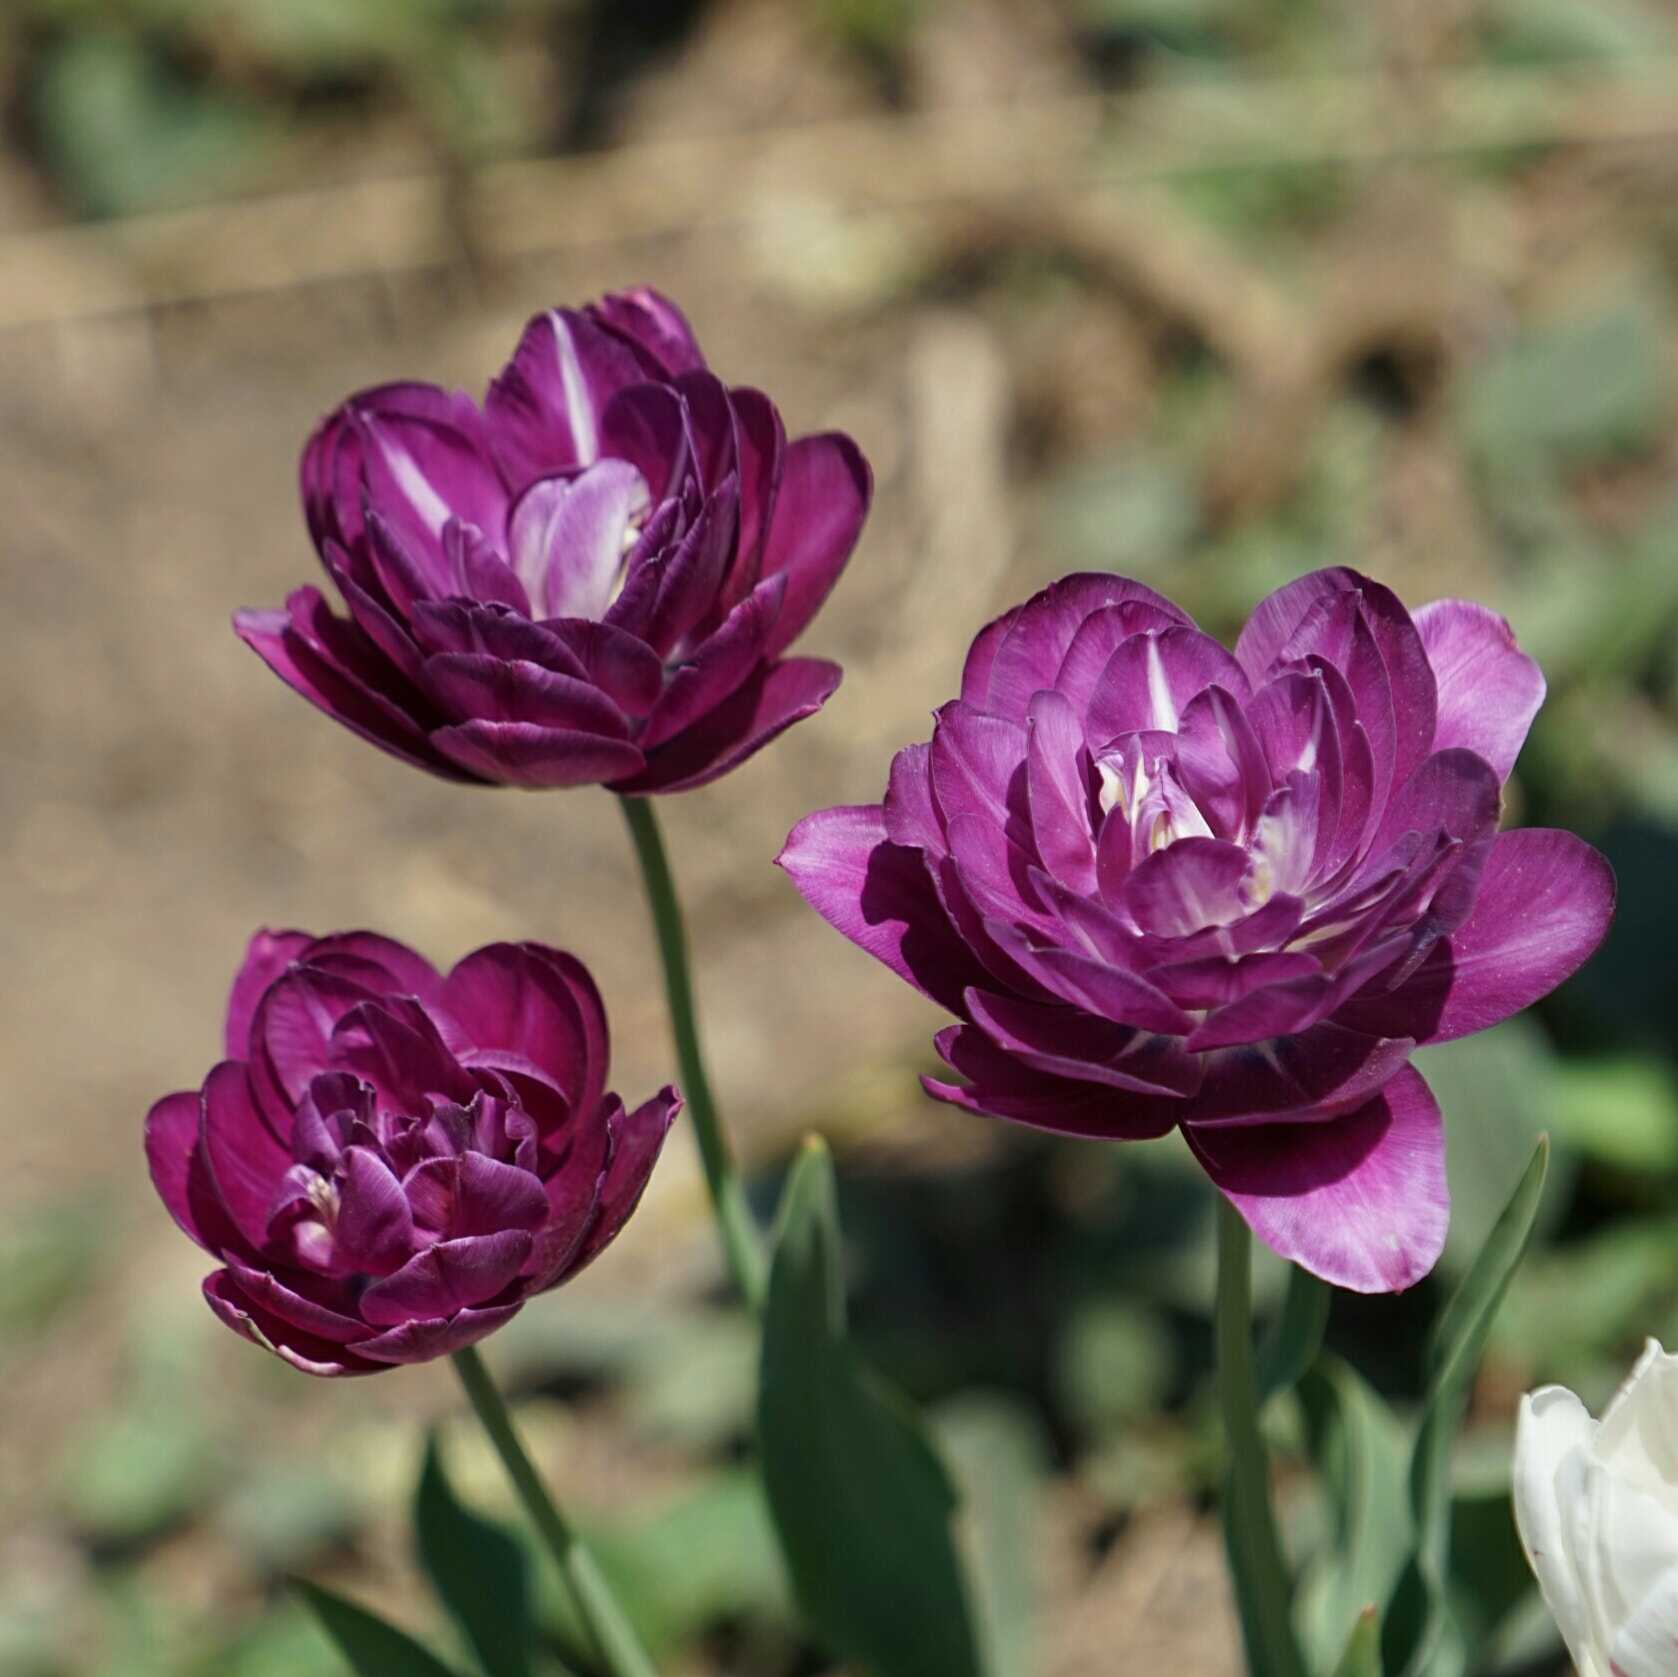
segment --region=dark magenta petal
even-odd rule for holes
[[[1085,620],[1103,608],[1136,601],[1160,611],[1178,623],[1189,626],[1189,619],[1161,596],[1136,581],[1108,574],[1079,574],[1056,581],[1020,609],[994,650],[983,708],[1023,722],[1033,692],[1056,686],[1061,665]]]
[[[979,632],[972,642],[965,660],[959,696],[963,702],[981,709],[986,707],[992,670],[998,650],[1024,607],[1015,607],[994,620]]]
[[[705,361],[684,314],[674,303],[652,288],[640,287],[606,296],[583,311],[592,320],[635,347],[652,360],[663,374],[670,377],[705,368]]]
[[[1407,1066],[1372,1100],[1345,1116],[1326,1123],[1290,1123],[1210,1129],[1187,1125],[1184,1133],[1209,1176],[1272,1250],[1329,1283],[1363,1293],[1400,1292],[1426,1276],[1442,1251],[1450,1217],[1443,1129],[1437,1104],[1420,1074]]]
[[[245,1293],[227,1270],[220,1270],[205,1278],[203,1289],[206,1300],[218,1318],[240,1335],[272,1352],[303,1372],[324,1377],[372,1373],[382,1366],[346,1346],[324,1339],[281,1318]]]
[[[881,808],[887,835],[893,843],[921,849],[935,859],[947,854],[947,844],[942,821],[933,798],[930,773],[930,743],[908,746],[897,753],[889,771],[887,790]]]
[[[587,674],[580,656],[573,651],[560,623],[534,624],[498,608],[460,601],[416,605],[412,624],[419,647],[428,654],[456,653],[530,662],[556,673],[582,679]]]
[[[1060,693],[1048,690],[1033,696],[1028,714],[1026,763],[1028,799],[1035,850],[1047,872],[1072,891],[1092,892],[1096,885],[1095,845],[1090,826],[1089,759],[1081,725],[1071,703]]]
[[[307,934],[296,931],[274,932],[263,928],[253,935],[230,993],[224,1039],[226,1056],[231,1059],[242,1058],[249,1052],[252,1021],[262,996],[294,960],[298,959],[313,941]]]
[[[1360,996],[1339,1011],[1341,1016],[1363,1028],[1390,1029],[1415,1035],[1418,1041],[1448,1041],[1486,1028],[1530,1005],[1576,971],[1601,943],[1612,916],[1616,891],[1612,870],[1602,855],[1568,832],[1546,829],[1517,829],[1497,835],[1492,845],[1468,922],[1438,944],[1410,979],[1390,994]]]
[[[360,471],[368,503],[390,522],[408,551],[425,567],[440,563],[442,530],[452,517],[473,525],[498,545],[504,536],[508,492],[488,452],[482,416],[469,398],[421,385],[406,385],[352,399],[351,408],[361,442]]]
[[[377,932],[357,930],[306,940],[307,947],[302,957],[310,966],[362,985],[368,991],[412,995],[429,1004],[440,996],[443,982],[435,967],[411,949]]]
[[[538,316],[527,325],[510,363],[490,385],[484,402],[495,453],[512,491],[519,494],[532,483],[574,466],[592,464],[601,454],[600,421],[606,406],[617,391],[648,376],[646,364],[621,338],[584,314],[557,309]]]
[[[1024,815],[1026,740],[1023,718],[1018,722],[982,712],[957,700],[946,705],[938,712],[930,759],[931,786],[945,825],[966,814],[1003,826],[1009,818],[1011,800],[1016,798]]]
[[[374,1085],[385,1100],[409,1115],[421,1112],[430,1098],[441,1095],[465,1105],[476,1092],[476,1086],[456,1060],[426,1009],[411,998],[387,996],[380,1000],[360,1003],[343,1014],[333,1026],[329,1049],[331,1067],[348,1071]]]
[[[335,1302],[347,1307],[343,1310],[307,1296],[269,1272],[256,1269],[230,1256],[226,1268],[248,1306],[254,1304],[275,1318],[318,1339],[340,1345],[366,1336],[366,1324],[346,1311],[354,1308],[353,1298],[340,1285]],[[291,1278],[304,1285],[321,1278],[293,1273]]]
[[[838,930],[936,1002],[959,1012],[962,994],[969,986],[986,986],[989,974],[964,944],[941,905],[920,851],[889,842],[880,810],[873,806],[825,810],[808,816],[794,828],[777,860],[809,904]]]
[[[1055,918],[1035,885],[1033,859],[996,822],[979,815],[962,814],[949,824],[948,838],[954,869],[966,896],[983,915],[1033,928],[1038,934],[1051,935]],[[1034,870],[1048,884],[1054,883],[1040,870]]]
[[[1122,644],[1135,635],[1157,634],[1185,626],[1186,620],[1173,608],[1165,608],[1148,598],[1128,598],[1116,604],[1103,606],[1085,618],[1067,647],[1054,678],[1054,690],[1063,693],[1081,717],[1086,715],[1112,658]],[[1245,693],[1244,679],[1239,688]]]
[[[647,483],[654,506],[681,495],[684,484],[697,472],[685,406],[679,394],[667,385],[640,383],[627,387],[612,398],[602,417],[602,450],[606,455],[635,465]]]
[[[296,692],[367,740],[410,764],[453,779],[473,779],[431,746],[423,726],[402,705],[412,697],[416,708],[430,709],[402,674],[357,626],[334,619],[319,591],[306,587],[291,595],[286,611],[240,611],[233,620],[237,634]]]
[[[762,574],[786,576],[788,587],[784,606],[766,653],[778,657],[807,626],[826,599],[854,549],[870,507],[873,484],[869,464],[851,439],[836,432],[802,437],[786,445],[762,562]]]
[[[523,1301],[510,1304],[462,1310],[452,1316],[425,1320],[408,1320],[386,1332],[357,1342],[350,1350],[360,1359],[367,1359],[367,1369],[424,1362],[448,1355],[480,1341],[499,1329],[517,1313]]]
[[[1120,643],[1095,683],[1085,715],[1085,733],[1097,747],[1123,734],[1149,730],[1176,733],[1183,712],[1193,698],[1212,685],[1245,697],[1247,682],[1239,665],[1216,641],[1193,628],[1179,627],[1157,633],[1133,634]]]
[[[190,1192],[191,1169],[199,1138],[201,1097],[196,1091],[182,1091],[163,1097],[149,1110],[144,1127],[145,1147],[151,1179],[165,1205],[183,1231],[199,1245],[215,1251],[215,1243],[201,1230]]]
[[[532,1248],[532,1236],[524,1230],[506,1230],[487,1235],[446,1241],[424,1248],[397,1272],[372,1282],[361,1295],[361,1310],[366,1321],[376,1327],[395,1327],[406,1321],[447,1316],[465,1308],[490,1302],[516,1280]]]
[[[970,1080],[969,1086],[953,1085],[923,1076],[923,1087],[935,1098],[974,1113],[1010,1119],[1050,1133],[1099,1139],[1151,1139],[1167,1133],[1175,1124],[1179,1099],[1117,1093],[1110,1085],[1062,1078],[1032,1068],[1010,1055],[977,1027],[969,1025],[946,1028],[936,1039],[937,1051],[956,1072]]]
[[[1448,599],[1427,603],[1415,613],[1415,623],[1438,684],[1438,712],[1433,748],[1463,747],[1490,762],[1500,781],[1507,779],[1547,689],[1538,665],[1518,648],[1508,623],[1501,616],[1474,602]]]
[[[245,1065],[236,1061],[224,1061],[210,1072],[203,1089],[200,1122],[200,1145],[209,1176],[234,1228],[251,1249],[260,1251],[266,1245],[269,1210],[293,1159],[257,1113]]]
[[[1366,1102],[1406,1065],[1415,1042],[1405,1038],[1383,1038],[1348,1029],[1334,1021],[1325,1021],[1300,1034],[1256,1047],[1229,1048],[1204,1055],[1205,1078],[1198,1094],[1181,1109],[1182,1122],[1202,1125],[1247,1124],[1285,1118],[1313,1121],[1339,1116]]]
[[[726,611],[757,584],[764,572],[764,550],[775,508],[788,443],[781,417],[769,398],[755,389],[738,387],[728,392],[736,424],[736,447],[740,478],[740,509],[737,565],[721,603]]]
[[[665,658],[682,645],[712,609],[724,582],[737,535],[738,481],[731,477],[704,503],[699,515],[662,568],[644,628],[636,629]]]
[[[588,1265],[616,1237],[640,1201],[670,1127],[683,1104],[674,1087],[668,1086],[632,1113],[618,1115],[616,1141],[609,1166],[598,1190],[598,1214],[582,1241],[564,1265],[564,1279]]]
[[[495,944],[466,956],[450,973],[443,989],[443,1008],[460,1023],[475,1045],[474,1063],[500,1064],[504,1055],[513,1055],[535,1066],[582,1111],[591,1111],[601,1095],[610,1046],[604,1009],[592,979],[575,959],[536,945]]]
[[[1495,828],[1501,812],[1501,791],[1496,773],[1484,759],[1465,749],[1452,748],[1432,754],[1418,768],[1392,801],[1370,846],[1371,857],[1379,857],[1406,832],[1442,831],[1454,839],[1473,840]]]
[[[428,658],[424,669],[427,682],[440,707],[452,713],[497,722],[527,723],[549,728],[597,734],[605,738],[627,740],[631,729],[622,711],[592,682],[553,672],[534,663],[466,653],[444,653]]]
[[[533,788],[550,788],[618,780],[642,768],[642,753],[628,741],[524,722],[476,720],[438,730],[433,737],[437,748],[457,767],[480,779]]]
[[[787,592],[784,578],[774,576],[761,583],[671,675],[637,742],[648,753],[708,714],[736,690],[760,664]]]
[[[549,1217],[549,1202],[540,1180],[529,1171],[492,1159],[480,1152],[469,1151],[460,1159],[454,1224],[450,1232],[453,1238],[491,1234],[504,1229],[518,1229],[535,1234]]]
[[[1196,695],[1183,710],[1176,740],[1174,764],[1183,787],[1204,814],[1215,837],[1230,839],[1246,832],[1258,820],[1274,781],[1260,742],[1245,711],[1230,692],[1214,684]]]
[[[1185,1035],[1193,1028],[1194,1020],[1150,982],[1134,973],[1068,949],[1040,945],[1012,926],[989,919],[986,928],[1001,949],[1054,996],[1120,1024],[1176,1035]]]
[[[1134,1093],[1183,1097],[1197,1092],[1203,1075],[1200,1063],[1173,1039],[1137,1030],[1065,1005],[1043,1004],[972,989],[966,991],[967,1010],[974,1023],[1023,1065],[1059,1076],[1096,1082]]]
[[[526,617],[533,615],[530,600],[521,579],[477,527],[451,516],[442,531],[442,547],[451,585],[447,592],[482,604],[503,606],[510,612]]]
[[[1121,895],[1123,905],[1143,932],[1161,937],[1180,937],[1241,919],[1248,906],[1241,892],[1249,867],[1247,851],[1237,846],[1212,838],[1190,837],[1178,840],[1142,859],[1126,878]]]
[[[366,1146],[352,1146],[345,1152],[341,1183],[341,1198],[335,1232],[338,1250],[345,1267],[367,1275],[386,1276],[403,1267],[414,1250],[415,1236],[412,1215],[401,1185],[386,1162]]]
[[[842,673],[839,665],[820,659],[794,658],[760,667],[739,689],[705,718],[648,754],[645,771],[608,782],[609,789],[627,795],[690,790],[705,785],[739,766],[790,726],[816,712],[839,685]]]
[[[1262,985],[1308,976],[1321,971],[1319,959],[1304,951],[1275,952],[1263,951],[1233,958],[1225,953],[1188,959],[1150,969],[1146,976],[1184,1009],[1217,1008],[1235,1001]]]
[[[664,679],[664,665],[658,654],[642,640],[609,624],[574,619],[551,621],[541,627],[562,643],[581,668],[579,672],[595,684],[615,704],[632,717],[646,717],[660,696]]]

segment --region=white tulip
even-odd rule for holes
[[[1560,1386],[1544,1386],[1521,1401],[1512,1482],[1516,1526],[1542,1591],[1581,1677],[1678,1677],[1678,1360],[1652,1340],[1599,1423],[1572,1392]]]

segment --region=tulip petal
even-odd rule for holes
[[[641,770],[644,760],[639,749],[628,741],[570,729],[553,728],[527,722],[503,722],[477,719],[438,729],[432,737],[433,743],[452,765],[476,778],[534,788],[551,788],[615,781]]]
[[[644,641],[611,624],[573,619],[549,621],[540,626],[563,644],[580,666],[579,673],[598,686],[605,695],[632,717],[646,717],[660,696],[664,680],[663,660]]]
[[[206,1300],[218,1318],[240,1335],[275,1354],[299,1370],[323,1378],[376,1372],[384,1364],[364,1358],[358,1351],[324,1339],[282,1319],[246,1294],[227,1270],[219,1270],[204,1279],[203,1290]]]
[[[307,1297],[269,1272],[253,1268],[230,1255],[226,1260],[228,1273],[236,1283],[245,1300],[258,1306],[290,1327],[300,1329],[318,1339],[341,1345],[366,1336],[366,1325],[358,1318]],[[339,1283],[337,1288],[343,1295],[341,1302],[353,1310],[353,1299],[347,1284]],[[319,1282],[322,1278],[309,1276],[308,1281]]]
[[[532,1249],[532,1237],[526,1230],[503,1230],[495,1233],[437,1243],[419,1252],[396,1272],[372,1282],[361,1296],[362,1315],[375,1327],[396,1327],[404,1322],[450,1315],[464,1308],[488,1303],[515,1281]]]
[[[1104,1084],[1119,1090],[1148,1095],[1188,1096],[1197,1092],[1203,1077],[1202,1065],[1173,1039],[1112,1022],[1067,1005],[1037,1003],[970,988],[964,997],[973,1022],[1022,1065],[1063,1078]]]
[[[594,982],[579,961],[534,944],[490,944],[461,959],[444,983],[443,1006],[474,1042],[471,1063],[495,1065],[506,1052],[527,1059],[571,1099],[573,1111],[591,1112],[601,1096],[610,1049],[605,1011]]]
[[[1373,1099],[1346,1116],[1325,1122],[1216,1127],[1185,1125],[1185,1135],[1207,1173],[1264,1242],[1277,1253],[1332,1284],[1363,1293],[1401,1292],[1429,1273],[1442,1250],[1449,1219],[1443,1127],[1436,1101],[1419,1073],[1407,1066]]]
[[[224,1061],[210,1071],[203,1089],[200,1119],[200,1147],[212,1183],[235,1228],[252,1249],[259,1252],[267,1244],[269,1212],[292,1158],[256,1111],[246,1066],[238,1061]]]
[[[639,1203],[670,1127],[684,1104],[673,1086],[667,1086],[655,1096],[619,1120],[616,1146],[604,1179],[600,1185],[598,1216],[563,1268],[566,1279],[593,1261],[617,1235]]]
[[[522,1300],[509,1304],[461,1310],[448,1317],[406,1321],[386,1332],[355,1343],[350,1349],[358,1358],[369,1359],[367,1371],[391,1365],[416,1364],[449,1355],[483,1340],[510,1320],[522,1306]]]
[[[506,1229],[520,1229],[535,1235],[549,1215],[549,1199],[539,1179],[529,1171],[496,1160],[478,1151],[468,1151],[461,1156],[451,1238],[487,1235]]]
[[[364,1275],[387,1276],[402,1268],[413,1252],[415,1233],[411,1211],[401,1185],[385,1160],[367,1146],[350,1146],[344,1156],[340,1206],[334,1232],[338,1254],[345,1267]]]
[[[761,666],[725,702],[673,739],[651,750],[644,771],[608,780],[608,789],[624,795],[679,792],[703,786],[738,767],[789,727],[816,712],[838,687],[843,673],[837,664],[817,659],[795,658]]]
[[[1507,620],[1486,607],[1468,601],[1445,599],[1424,604],[1413,617],[1438,683],[1438,712],[1434,742],[1435,750],[1456,746],[1473,751],[1492,765],[1500,782],[1508,778],[1532,722],[1545,697],[1546,683],[1536,663],[1518,648]]]
[[[785,577],[766,578],[670,676],[661,696],[653,707],[637,743],[648,753],[694,724],[737,690],[762,660],[786,592]]]
[[[1095,846],[1091,831],[1089,785],[1090,762],[1081,726],[1072,705],[1059,691],[1047,690],[1033,696],[1028,713],[1026,762],[1028,799],[1034,848],[1047,871],[1070,890],[1091,893],[1096,889]]]
[[[882,812],[874,805],[816,811],[797,824],[776,860],[812,908],[851,941],[875,957],[924,994],[954,1012],[961,1011],[963,992],[970,986],[986,987],[988,974],[961,939],[940,902],[921,851],[888,841]]]
[[[1429,1041],[1447,1041],[1485,1029],[1538,1000],[1572,974],[1601,944],[1614,910],[1614,874],[1603,856],[1571,833],[1548,829],[1516,829],[1498,834],[1490,848],[1473,909],[1466,923],[1440,942],[1410,978],[1389,994],[1362,994],[1338,1010],[1338,1017],[1356,1028]]]
[[[787,577],[787,595],[765,654],[777,658],[807,626],[827,597],[855,547],[871,503],[873,484],[870,466],[851,438],[839,433],[822,433],[797,439],[786,445],[763,556],[762,575]]]
[[[1615,1635],[1609,1649],[1609,1669],[1616,1677],[1668,1677],[1673,1669],[1674,1649],[1678,1647],[1678,1560],[1669,1566]]]
[[[740,509],[737,565],[721,603],[728,610],[762,578],[765,548],[776,505],[788,444],[782,419],[771,400],[760,391],[739,386],[728,392],[736,423],[736,446],[740,476]]]
[[[607,740],[628,740],[630,724],[620,709],[594,683],[551,671],[533,663],[478,654],[446,653],[428,658],[423,669],[426,681],[440,708],[452,715],[497,722],[526,723],[545,728],[598,735]]]
[[[253,934],[231,990],[224,1036],[226,1058],[243,1058],[249,1053],[252,1022],[262,996],[294,960],[298,959],[314,940],[308,934],[298,931],[273,932],[265,928]]]
[[[197,1091],[182,1091],[163,1097],[149,1110],[144,1127],[145,1148],[152,1182],[178,1225],[195,1243],[211,1251],[219,1251],[216,1223],[225,1221],[217,1206],[210,1216],[211,1230],[202,1228],[202,1205],[195,1205],[192,1187],[193,1167],[199,1138],[201,1098]]]
[[[1059,685],[1057,678],[1062,663],[1085,621],[1103,608],[1137,600],[1163,613],[1177,623],[1192,627],[1187,617],[1162,596],[1137,581],[1104,573],[1083,573],[1061,578],[1027,603],[1014,618],[997,645],[990,669],[984,708],[998,715],[1023,718],[1033,693]]]
[[[334,618],[319,590],[306,587],[293,592],[284,611],[241,611],[234,614],[234,629],[287,685],[355,733],[409,764],[455,780],[475,779],[439,753],[406,705],[411,694],[415,710],[430,710],[430,706],[358,626]]]
[[[1087,737],[1098,747],[1120,735],[1141,731],[1176,733],[1182,714],[1192,699],[1213,685],[1244,696],[1248,686],[1242,669],[1220,644],[1195,628],[1181,627],[1129,636],[1115,650],[1091,692],[1085,719]]]
[[[965,1087],[922,1076],[923,1089],[934,1098],[979,1115],[1002,1117],[1049,1133],[1105,1140],[1153,1139],[1175,1126],[1180,1100],[1118,1091],[1110,1085],[1058,1077],[1023,1064],[972,1025],[952,1026],[939,1033],[934,1042],[942,1059],[971,1082]]]
[[[600,453],[600,417],[615,392],[648,376],[644,362],[620,337],[583,313],[555,309],[530,320],[508,365],[490,385],[484,401],[495,453],[513,493],[521,493],[532,483],[572,467],[594,464]]]
[[[1120,894],[1122,903],[1143,933],[1161,937],[1182,937],[1239,920],[1249,908],[1241,890],[1250,864],[1245,849],[1216,839],[1190,836],[1176,841],[1144,858],[1127,876]]]
[[[1572,1559],[1572,1534],[1563,1527],[1559,1489],[1561,1475],[1570,1456],[1590,1448],[1598,1427],[1578,1398],[1561,1386],[1545,1386],[1523,1397],[1518,1414],[1512,1475],[1512,1498],[1517,1532],[1545,1599],[1580,1672],[1590,1672],[1588,1617],[1579,1578]]]
[[[626,559],[625,537],[633,519],[643,518],[650,509],[648,486],[638,470],[627,461],[605,458],[573,477],[544,479],[531,486],[519,499],[510,518],[508,539],[513,571],[531,602],[530,616],[593,619],[604,617]]]
[[[651,287],[639,287],[606,296],[583,311],[588,318],[629,343],[651,359],[666,376],[673,377],[705,368],[705,362],[687,319],[675,304]]]

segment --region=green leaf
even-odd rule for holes
[[[1411,1458],[1410,1501],[1416,1536],[1415,1548],[1393,1596],[1383,1628],[1383,1667],[1396,1677],[1419,1677],[1444,1629],[1444,1591],[1450,1551],[1450,1454],[1467,1402],[1470,1386],[1499,1308],[1527,1246],[1540,1200],[1548,1158],[1548,1139],[1541,1137],[1510,1201],[1436,1325],[1429,1350],[1429,1386]]]
[[[1328,1501],[1333,1524],[1330,1540],[1306,1569],[1298,1594],[1297,1618],[1314,1670],[1325,1670],[1355,1632],[1361,1613],[1391,1596],[1413,1539],[1406,1495],[1407,1433],[1385,1403],[1351,1366],[1333,1355],[1320,1357],[1298,1386],[1311,1452]]]
[[[1379,1618],[1375,1608],[1371,1606],[1363,1609],[1334,1670],[1334,1677],[1381,1677]]]
[[[830,1155],[820,1139],[809,1140],[795,1163],[783,1195],[764,1321],[758,1420],[764,1483],[798,1600],[811,1630],[836,1653],[870,1667],[880,1677],[979,1677],[977,1642],[952,1532],[955,1491],[913,1407],[860,1360],[846,1336],[836,1195]]]
[[[1273,1394],[1296,1385],[1319,1354],[1328,1320],[1331,1292],[1327,1284],[1296,1265],[1291,1268],[1282,1309],[1257,1348],[1255,1374],[1260,1408]]]
[[[447,1480],[433,1435],[429,1440],[415,1501],[414,1520],[421,1559],[443,1602],[468,1637],[488,1677],[530,1677],[531,1622],[528,1604],[528,1578],[525,1551],[513,1537],[461,1505]]]
[[[293,1582],[357,1677],[457,1677],[450,1669],[410,1636],[364,1609],[321,1587],[303,1580]]]

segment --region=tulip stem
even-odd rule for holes
[[[477,1416],[501,1460],[520,1499],[558,1565],[581,1618],[593,1640],[605,1671],[612,1677],[658,1677],[658,1672],[587,1546],[573,1530],[543,1484],[519,1438],[507,1406],[476,1347],[453,1352],[452,1360]]]
[[[704,1172],[727,1262],[740,1295],[752,1312],[762,1311],[767,1286],[767,1267],[761,1234],[752,1216],[727,1137],[718,1117],[704,1066],[697,1026],[682,912],[652,802],[648,798],[619,797],[635,846],[660,950],[683,1094],[699,1145]]]
[[[1305,1663],[1292,1625],[1290,1609],[1291,1585],[1271,1502],[1268,1458],[1260,1427],[1251,1309],[1251,1233],[1235,1206],[1218,1195],[1218,1262],[1214,1330],[1217,1387],[1229,1454],[1224,1503],[1224,1526],[1230,1569],[1252,1677],[1305,1677]]]

